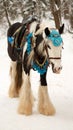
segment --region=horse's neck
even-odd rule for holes
[[[35,33],[36,29],[36,27],[38,23],[36,21],[32,23],[31,22],[30,28],[30,32],[31,32]]]

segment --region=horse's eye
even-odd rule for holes
[[[61,48],[64,49],[64,47]]]
[[[50,50],[52,48],[48,45],[47,45]]]

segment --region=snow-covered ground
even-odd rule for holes
[[[17,112],[17,108],[19,99],[18,98],[14,98],[12,99],[8,97],[8,92],[10,81],[9,72],[10,60],[7,53],[7,41],[6,36],[2,36],[0,39],[0,130],[73,130],[73,38],[72,38],[73,36],[67,33],[65,33],[64,35],[63,33],[64,45],[64,49],[62,55],[62,64],[63,68],[61,72],[62,73],[58,75],[53,73],[52,72],[51,68],[48,68],[47,78],[48,82],[48,91],[51,99],[56,109],[56,114],[53,116],[45,116],[38,113],[37,108],[38,91],[39,81],[39,74],[36,72],[32,71],[31,76],[31,81],[33,92],[34,95],[36,99],[34,103],[33,113],[31,116],[19,115]]]

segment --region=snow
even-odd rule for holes
[[[35,99],[33,110],[33,114],[31,116],[19,115],[17,112],[17,108],[19,100],[18,98],[12,98],[12,99],[8,97],[8,92],[10,81],[9,70],[10,64],[10,60],[7,53],[7,39],[5,35],[0,37],[0,130],[73,130],[73,40],[72,35],[65,32],[62,36],[64,40],[64,49],[62,55],[62,64],[63,68],[61,72],[61,74],[53,74],[51,68],[48,68],[47,78],[48,84],[48,91],[51,99],[56,109],[56,114],[53,116],[46,116],[39,114],[37,110],[38,96],[39,77],[39,75],[37,72],[31,71],[31,82],[33,93],[35,97],[36,101]]]

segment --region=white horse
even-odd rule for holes
[[[50,64],[52,65],[52,69],[54,73],[60,73],[61,69],[62,69],[61,64],[61,55],[63,43],[62,39],[60,35],[61,34],[63,33],[64,25],[61,26],[59,30],[56,31],[54,28],[54,30],[49,28],[47,25],[43,27],[43,26],[36,21],[38,20],[30,20],[32,21],[26,24],[26,28],[24,30],[24,25],[23,25],[20,23],[16,23],[11,26],[8,30],[8,53],[11,59],[10,76],[11,74],[11,82],[9,90],[9,95],[11,98],[20,96],[19,97],[18,113],[28,115],[32,114],[33,100],[34,102],[31,90],[30,75],[30,70],[33,69],[39,72],[40,76],[40,82],[38,98],[38,109],[39,113],[46,115],[51,115],[55,114],[55,109],[49,97],[48,92],[46,77],[48,65]],[[21,49],[21,44],[25,44],[22,47]],[[11,50],[12,48],[13,50],[13,51]],[[15,36],[14,34],[15,32]],[[20,31],[17,31],[18,30]],[[29,33],[26,33],[27,32]],[[18,42],[20,43],[17,43]]]

